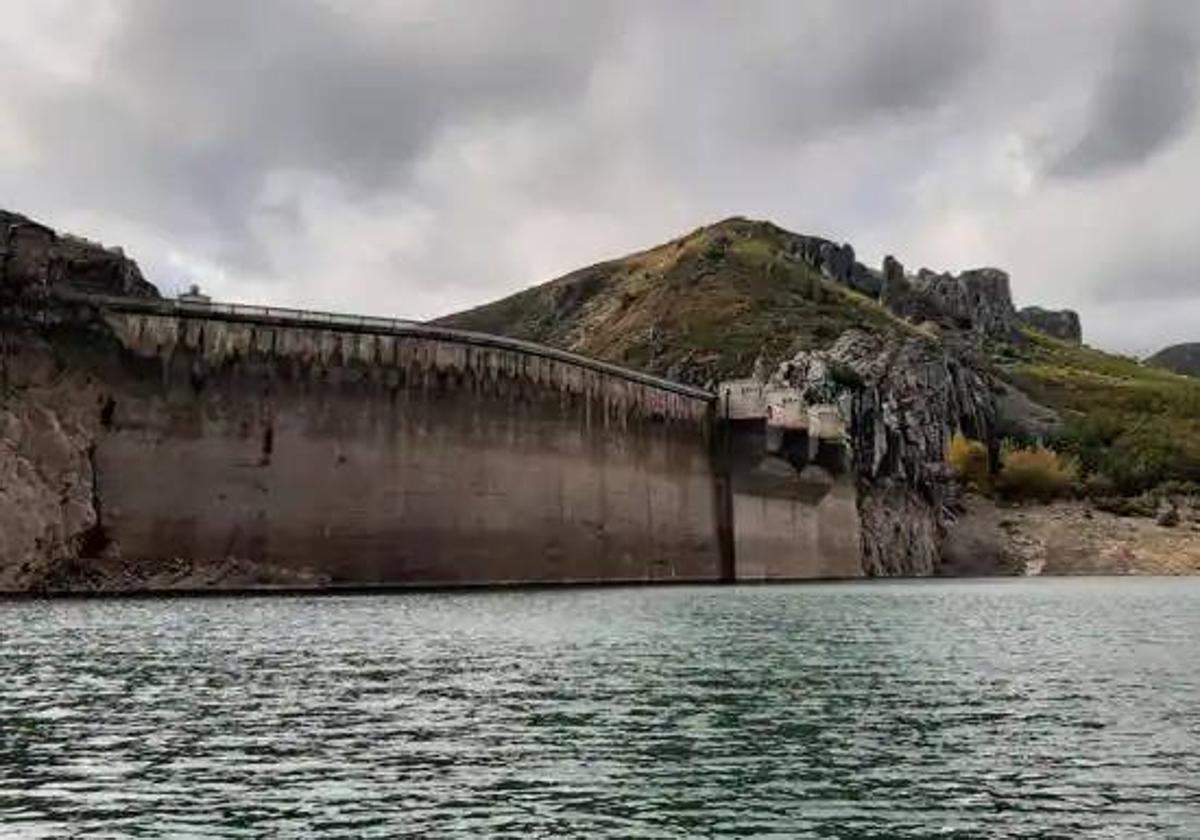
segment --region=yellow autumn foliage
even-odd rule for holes
[[[990,485],[990,462],[987,448],[982,442],[971,439],[959,432],[952,438],[947,455],[947,461],[961,481],[967,486],[984,493]]]

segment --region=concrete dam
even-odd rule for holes
[[[336,586],[581,582],[720,581],[846,577],[862,575],[854,482],[837,432],[817,434],[813,412],[790,410],[794,422],[773,422],[781,413],[752,382],[722,387],[720,395],[555,349],[516,340],[403,321],[179,300],[87,296],[121,342],[121,362],[103,411],[94,457],[105,535],[127,561],[234,557],[304,569]]]

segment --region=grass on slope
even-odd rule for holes
[[[1014,350],[1004,366],[1009,376],[1035,399],[1060,411],[1066,424],[1058,447],[1078,456],[1086,471],[1112,482],[1123,494],[1139,493],[1169,481],[1200,481],[1200,381],[1141,364],[1135,360],[1061,342],[1030,330],[1026,346]]]
[[[701,385],[717,380],[750,373],[760,353],[770,367],[801,349],[827,346],[851,326],[875,330],[913,329],[875,302],[824,279],[793,255],[794,236],[768,223],[732,218],[661,246],[624,258],[592,266],[494,303],[440,320],[443,324],[537,341]]]

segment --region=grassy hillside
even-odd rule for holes
[[[827,346],[849,327],[883,330],[913,329],[874,302],[838,284],[827,282],[793,255],[795,236],[767,222],[729,219],[638,254],[588,267],[499,301],[442,319],[441,324],[538,341],[697,384],[750,373],[760,353],[771,366],[800,349]]]
[[[760,354],[769,369],[798,350],[829,346],[846,328],[857,327],[873,331],[918,331],[875,301],[826,280],[796,257],[798,236],[766,222],[729,219],[641,253],[592,266],[496,302],[442,319],[443,324],[538,341],[700,385],[751,373]],[[994,371],[1063,416],[1066,429],[1054,446],[1076,455],[1092,482],[1132,495],[1169,480],[1200,481],[1200,381],[1029,331],[1020,342],[993,345]]]
[[[1058,447],[1076,454],[1087,472],[1110,481],[1123,493],[1139,493],[1166,481],[1200,481],[1200,380],[1188,378],[1126,358],[1063,342],[1029,331],[1024,346],[1003,349],[1002,371],[1033,398],[1060,411],[1066,426]]]

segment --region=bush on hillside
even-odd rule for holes
[[[1115,482],[1104,473],[1093,473],[1086,476],[1079,484],[1079,495],[1088,499],[1097,500],[1108,499],[1117,495],[1117,488]]]
[[[1006,447],[1002,457],[1002,465],[995,482],[996,491],[1001,497],[1015,501],[1036,500],[1046,502],[1067,494],[1077,479],[1078,467],[1074,461],[1044,447],[1023,448]]]
[[[1098,498],[1093,500],[1093,504],[1096,509],[1123,517],[1137,517],[1150,518],[1155,516],[1157,509],[1157,502],[1149,493],[1133,497],[1115,496]]]
[[[959,431],[952,438],[947,455],[947,462],[964,485],[981,492],[986,492],[990,485],[990,461],[987,448],[982,442],[968,438]]]

